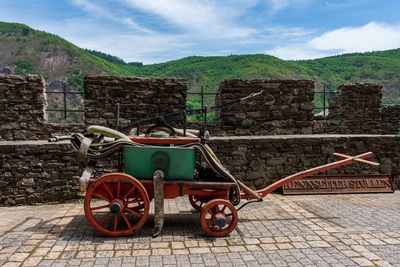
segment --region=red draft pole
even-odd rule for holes
[[[346,165],[356,161],[366,163],[377,166],[379,165],[379,163],[368,161],[363,159],[372,156],[373,152],[367,152],[354,157],[337,153],[332,154],[334,155],[346,158],[345,159],[310,169],[308,170],[302,171],[286,177],[270,185],[263,189],[259,190],[255,192],[262,198],[273,191],[277,188],[291,182],[299,179],[305,177],[324,171]]]

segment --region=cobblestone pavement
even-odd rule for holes
[[[265,198],[265,202],[252,204],[240,211],[238,225],[228,238],[209,238],[204,235],[200,225],[198,212],[194,212],[187,198],[182,198],[166,201],[166,220],[164,230],[158,238],[151,238],[153,219],[151,215],[142,230],[133,236],[120,238],[105,237],[95,232],[87,222],[83,210],[83,204],[73,203],[54,205],[7,207],[0,207],[0,265],[9,266],[134,266],[318,266],[400,266],[400,191],[393,194],[367,194],[303,196],[285,196],[274,194]]]

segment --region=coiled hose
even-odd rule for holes
[[[142,146],[151,147],[150,145],[142,144],[134,142],[127,136],[122,133],[106,127],[100,126],[90,126],[88,129],[88,135],[76,134],[72,136],[71,142],[73,149],[78,152],[77,159],[78,161],[87,163],[107,158],[114,154],[124,146],[130,146],[137,147]],[[223,167],[221,163],[208,145],[199,143],[189,143],[191,144],[179,145],[177,147],[187,147],[197,149],[209,166],[218,174],[227,180],[236,183],[233,191],[230,195],[230,200],[233,205],[238,205],[240,202],[240,187],[238,181],[230,174],[228,170]],[[191,130],[186,132],[192,137],[197,137],[195,134],[197,130]],[[176,130],[177,135],[183,135],[183,130],[177,129]],[[170,132],[165,128],[160,128],[161,131]],[[139,130],[141,131],[147,129],[147,125]]]

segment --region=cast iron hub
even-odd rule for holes
[[[220,213],[219,213],[215,215],[215,221],[217,226],[221,228],[225,226],[226,224],[226,220],[224,214]]]
[[[122,206],[119,200],[116,200],[112,202],[110,206],[110,212],[114,214],[119,213],[121,211],[122,207]]]

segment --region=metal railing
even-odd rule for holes
[[[323,91],[315,91],[314,94],[322,94],[323,101],[323,105],[322,107],[316,106],[314,106],[314,111],[317,110],[321,110],[322,108],[324,118],[326,115],[326,110],[328,106],[328,104],[327,106],[330,96],[335,92],[327,91],[326,86],[324,86],[323,89]]]
[[[201,92],[187,92],[187,95],[200,95],[201,99],[201,109],[204,109],[205,105],[204,104],[204,96],[207,95],[214,95],[215,97],[216,93],[214,93],[204,92],[204,89],[202,85],[200,91]],[[203,117],[203,112],[202,115]]]
[[[68,109],[68,102],[67,95],[83,95],[83,92],[67,92],[67,88],[65,85],[63,88],[63,91],[45,91],[46,95],[57,94],[62,94],[63,102],[63,108],[61,109],[47,109],[46,107],[46,112],[62,112],[63,114],[63,119],[65,120],[68,118],[67,113],[74,112],[76,112],[84,114],[85,110],[83,109]],[[49,97],[47,100],[48,104],[49,102]]]

